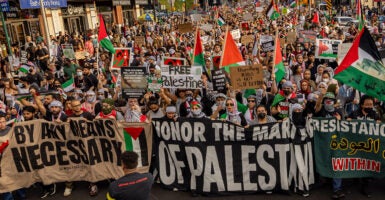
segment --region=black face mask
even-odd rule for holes
[[[292,120],[294,125],[297,126],[305,126],[306,122],[304,115],[303,117],[303,112],[293,112],[292,115]]]
[[[364,110],[366,113],[370,113],[373,112],[373,108],[364,108]]]
[[[260,113],[257,115],[259,119],[264,119],[266,116],[266,114],[264,113]]]
[[[292,93],[291,92],[290,90],[289,90],[285,90],[283,91],[286,96]]]
[[[307,102],[306,107],[307,114],[308,113],[314,113],[315,112],[315,108],[316,102]]]

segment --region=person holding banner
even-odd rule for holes
[[[366,95],[363,95],[360,100],[359,107],[359,109],[351,113],[347,118],[347,120],[356,119],[366,121],[375,121],[380,124],[381,120],[379,116],[373,108],[374,108],[374,98]],[[365,196],[369,198],[373,197],[372,196],[372,193],[370,185],[370,183],[372,180],[372,178],[362,178],[360,179],[361,185],[361,193]]]
[[[317,100],[315,109],[315,113],[314,117],[335,118],[338,120],[343,120],[344,118],[343,111],[340,109],[336,109],[335,106],[336,100],[335,95],[331,92],[327,92],[326,88],[323,88],[319,97]],[[333,193],[332,198],[335,199],[339,199],[345,197],[345,195],[342,191],[342,179],[340,178],[333,178],[333,184],[332,182],[333,189]]]
[[[200,103],[198,101],[194,100],[190,103],[190,109],[191,109],[190,113],[185,117],[190,118],[205,118],[207,117],[203,111],[202,113],[202,107]]]
[[[108,190],[107,196],[107,200],[126,200],[130,199],[145,200],[149,199],[153,182],[153,176],[149,173],[141,174],[137,172],[138,160],[139,157],[137,153],[131,151],[127,151],[122,153],[121,157],[122,165],[123,170],[125,175],[117,180],[111,183]]]
[[[244,116],[241,112],[238,112],[237,106],[237,102],[235,99],[229,98],[225,100],[226,112],[226,113],[220,116],[220,119],[223,120],[231,122],[241,126],[245,127],[248,125],[246,120]]]
[[[5,139],[9,137],[7,134],[11,129],[11,128],[5,124],[7,123],[6,116],[2,114],[0,116],[0,160],[1,162],[2,153],[4,150],[8,145],[8,139]],[[26,193],[25,189],[20,189],[15,191],[20,198],[21,200],[25,200],[26,198]],[[8,192],[2,194],[4,200],[14,200],[12,192]]]

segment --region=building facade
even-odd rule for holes
[[[19,45],[22,49],[28,35],[34,37],[38,32],[42,35],[55,36],[62,32],[62,33],[66,32],[70,34],[75,33],[83,33],[88,30],[96,28],[99,22],[98,14],[102,14],[108,30],[112,24],[118,24],[122,25],[127,24],[132,25],[137,17],[144,13],[144,9],[151,6],[151,0],[67,0],[67,7],[63,8],[45,8],[45,17],[42,13],[42,9],[20,9],[20,0],[9,0],[10,10],[11,11],[3,13],[7,30],[12,45]],[[0,32],[0,45],[6,44],[5,33],[1,23]],[[44,25],[44,21],[43,17],[47,19],[47,31]]]

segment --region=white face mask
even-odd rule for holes
[[[77,76],[82,76],[84,74],[81,72],[77,72]]]
[[[327,82],[325,83],[329,82],[329,79],[323,79],[323,82]]]

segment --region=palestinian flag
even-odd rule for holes
[[[203,49],[201,40],[199,30],[198,28],[195,35],[195,44],[193,54],[194,58],[193,60],[193,64],[201,66],[205,66],[205,62]]]
[[[282,80],[285,75],[285,68],[283,62],[281,50],[279,38],[280,37],[276,36],[275,43],[275,49],[274,64],[275,72],[276,82],[278,83]]]
[[[272,0],[269,6],[268,6],[266,14],[270,20],[274,20],[277,19],[280,15],[278,11],[279,11],[275,3],[274,4],[274,0]]]
[[[107,33],[104,22],[102,15],[99,15],[99,28],[98,37],[98,41],[101,45],[101,46],[109,51],[109,52],[114,54],[115,53],[115,49],[113,45],[109,39]]]
[[[30,67],[28,65],[24,64],[20,66],[22,67],[19,68],[19,72],[20,71],[24,73],[29,73],[29,71]]]
[[[125,144],[125,150],[127,151],[131,151],[135,152],[139,155],[138,162],[138,167],[149,166],[150,160],[149,161],[149,156],[147,140],[145,132],[145,129],[142,127],[137,127],[129,126],[131,127],[127,127],[123,128]]]
[[[321,23],[320,22],[319,16],[318,12],[315,12],[313,16],[312,23],[317,24]]]
[[[364,26],[364,17],[362,13],[361,2],[360,0],[357,0],[356,9],[357,20],[359,21],[358,28],[359,31],[361,31]]]
[[[74,89],[75,89],[74,77],[73,79],[73,77],[67,81],[66,82],[62,84],[62,89],[63,87],[64,92],[68,92]]]
[[[217,22],[219,26],[222,26],[226,24],[225,20],[224,19],[218,11],[217,18]]]
[[[381,60],[381,58],[375,43],[368,30],[364,27],[357,36],[354,41],[351,47],[339,66],[335,70],[335,74],[334,78],[339,81],[356,89],[368,95],[376,98],[382,101],[385,101],[385,67]]]
[[[295,8],[297,6],[297,2],[298,1],[294,0],[290,2],[290,6],[291,8]]]
[[[245,64],[245,62],[233,38],[229,30],[226,33],[226,34],[223,51],[221,58],[220,68],[224,67],[225,71],[230,72],[229,67],[240,66],[246,65]]]

